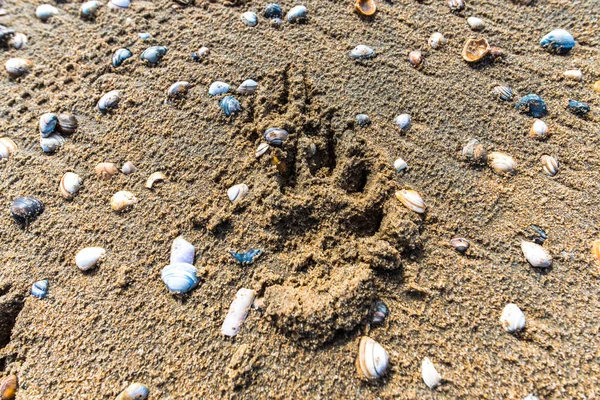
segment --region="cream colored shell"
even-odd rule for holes
[[[396,192],[395,194],[398,200],[400,200],[404,206],[413,211],[417,213],[424,213],[426,207],[422,198],[417,191],[411,190],[402,189],[402,190]]]
[[[67,199],[73,198],[80,189],[83,182],[81,178],[75,173],[71,172],[66,172],[62,177],[59,186],[59,191],[62,196]]]
[[[488,159],[490,166],[496,173],[500,175],[513,173],[516,166],[516,162],[512,157],[507,154],[500,152],[493,152],[488,155]]]
[[[137,203],[138,199],[130,192],[126,191],[119,191],[113,195],[110,201],[112,210],[117,211],[122,211],[132,206]]]

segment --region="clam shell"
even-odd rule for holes
[[[171,248],[170,260],[170,264],[184,263],[194,265],[195,247],[189,242],[187,241],[180,236],[173,240]]]
[[[434,32],[430,37],[428,41],[429,44],[431,48],[436,49],[437,49],[447,42],[447,40],[442,33],[438,32]]]
[[[244,24],[250,27],[255,27],[258,23],[258,19],[257,15],[253,12],[247,11],[249,12],[246,12],[241,15],[241,19]]]
[[[230,85],[224,82],[218,81],[216,81],[211,84],[209,88],[208,93],[210,96],[214,96],[226,93],[230,90]]]
[[[410,115],[408,114],[400,114],[394,118],[393,122],[401,131],[405,131],[409,129],[411,125],[412,120]]]
[[[515,105],[515,109],[522,110],[526,112],[531,116],[535,118],[539,118],[544,116],[547,112],[546,105],[542,98],[535,94],[529,94],[522,97]]]
[[[98,102],[97,106],[100,111],[106,111],[110,109],[117,109],[122,96],[122,92],[118,90],[113,90],[103,95]]]
[[[123,174],[128,175],[129,175],[135,172],[137,168],[135,166],[132,162],[126,161],[128,162],[125,162],[121,170]]]
[[[198,283],[197,270],[193,265],[185,263],[177,263],[168,265],[161,270],[161,278],[171,293],[176,293],[181,294],[186,293],[193,289]]]
[[[548,137],[548,127],[547,125],[544,121],[537,119],[533,122],[531,129],[530,127],[530,136],[536,139],[540,139],[540,140],[544,139]]]
[[[568,79],[574,81],[580,82],[582,79],[582,75],[583,77],[582,71],[578,69],[572,69],[574,70],[569,70],[565,71],[563,75]]]
[[[357,12],[365,16],[369,16],[373,15],[376,11],[376,5],[374,1],[372,0],[356,0],[354,7]]]
[[[258,83],[251,79],[247,79],[249,80],[245,80],[237,89],[237,92],[241,94],[248,95],[254,94],[256,90],[258,87]]]
[[[521,241],[521,248],[524,255],[527,260],[533,267],[542,268],[549,268],[552,264],[552,257],[546,249],[539,245],[535,243],[526,241]]]
[[[11,154],[15,152],[17,149],[17,145],[10,138],[6,137],[1,137],[0,140],[0,160],[5,158],[9,158]]]
[[[124,61],[132,57],[132,53],[129,49],[125,48],[118,48],[114,53],[112,59],[112,66],[116,68],[122,65]]]
[[[372,316],[371,323],[374,325],[379,325],[383,323],[389,314],[389,309],[385,303],[381,301],[377,301],[374,306],[374,311]]]
[[[507,86],[497,85],[499,86],[495,86],[492,90],[492,94],[493,94],[499,98],[504,101],[511,101],[513,98],[513,93],[511,88]]]
[[[254,300],[256,294],[252,289],[240,288],[236,294],[230,306],[227,314],[222,325],[221,332],[224,336],[232,337],[236,336],[240,329]]]
[[[58,117],[52,113],[45,113],[40,117],[39,124],[39,131],[42,137],[47,137],[51,135],[54,131],[58,121]]]
[[[219,101],[219,106],[225,115],[225,116],[229,117],[242,111],[242,108],[240,102],[232,96],[226,96]]]
[[[437,371],[432,363],[429,358],[425,357],[422,361],[421,370],[423,380],[430,389],[434,389],[440,385],[442,380],[441,375]]]
[[[270,19],[277,18],[282,18],[283,14],[282,13],[282,8],[277,4],[268,4],[265,8],[263,12],[263,16],[266,18]]]
[[[191,86],[189,82],[184,81],[180,81],[171,85],[167,91],[168,97],[173,98],[179,98],[185,95],[188,91]]]
[[[230,201],[233,202],[241,201],[243,199],[248,195],[249,191],[249,189],[247,185],[242,183],[243,184],[238,184],[231,187],[227,190],[227,194]]]
[[[575,41],[572,35],[567,31],[563,29],[555,29],[543,37],[540,41],[540,47],[547,48],[559,54],[565,54],[569,52],[575,45]]]
[[[108,5],[110,8],[115,9],[126,9],[130,7],[131,1],[129,0],[111,0]]]
[[[266,141],[269,145],[280,147],[290,134],[286,130],[279,128],[269,128],[264,132],[264,137]]]
[[[99,247],[88,247],[81,250],[76,254],[75,259],[75,263],[80,270],[84,271],[88,270],[92,268],[103,258],[106,253],[106,249]]]
[[[488,159],[490,166],[496,173],[500,175],[513,173],[516,166],[516,162],[512,157],[507,154],[499,152],[493,152],[488,155]]]
[[[152,189],[155,183],[158,182],[162,182],[166,181],[166,177],[163,173],[159,172],[154,172],[156,173],[151,174],[147,180],[145,186],[148,189]]]
[[[470,162],[477,164],[485,162],[487,159],[487,151],[484,146],[480,143],[478,139],[471,138],[467,144],[464,147],[462,151],[462,155]]]
[[[293,23],[297,23],[304,22],[307,20],[308,16],[308,11],[306,7],[301,5],[298,5],[289,10],[289,11],[286,16],[288,22]]]
[[[457,251],[462,254],[466,253],[470,246],[470,243],[464,238],[460,237],[456,237],[452,239],[451,239],[450,243],[453,248]]]
[[[401,172],[407,169],[408,165],[407,164],[402,158],[399,158],[395,160],[394,164],[394,168],[396,171],[397,172]]]
[[[417,213],[421,214],[425,212],[426,207],[422,198],[418,192],[411,190],[402,189],[402,190],[396,192],[395,195],[402,203],[405,207]]]
[[[569,100],[568,104],[569,110],[575,114],[582,116],[586,115],[591,111],[591,107],[587,104],[586,103],[574,100]]]
[[[80,8],[80,16],[83,18],[89,18],[95,16],[97,10],[99,6],[99,2],[94,0],[92,1],[88,1],[83,3]]]
[[[5,68],[9,75],[13,78],[20,77],[30,72],[33,67],[33,62],[27,59],[16,57],[18,58],[11,58],[7,60],[5,64]]]
[[[545,174],[551,177],[555,176],[558,173],[559,169],[558,161],[553,157],[548,155],[543,155],[540,160],[540,161],[542,165],[542,169]]]
[[[414,68],[420,68],[423,62],[423,56],[421,52],[417,50],[413,51],[411,51],[408,56],[409,60],[409,61]]]
[[[36,9],[36,15],[40,20],[45,21],[49,19],[51,17],[55,15],[58,15],[59,13],[58,9],[51,5],[47,4],[39,5]]]
[[[111,206],[112,210],[119,212],[127,209],[131,207],[136,204],[138,200],[131,192],[125,191],[119,191],[113,195],[110,201]]]
[[[359,45],[350,51],[350,56],[355,59],[366,59],[371,58],[375,56],[375,51],[371,48],[365,45]]]
[[[117,174],[118,170],[115,164],[108,162],[102,162],[97,165],[94,169],[94,170],[97,175],[98,176],[104,180],[108,180],[109,179],[116,174]]]
[[[53,153],[67,141],[60,135],[55,132],[47,137],[40,139],[40,146],[45,153]]]
[[[0,380],[0,396],[2,400],[12,400],[15,398],[18,387],[18,380],[17,376],[13,375],[8,375]]]
[[[355,116],[355,120],[358,125],[362,127],[368,126],[371,122],[370,117],[366,114],[358,114]]]
[[[592,255],[596,262],[599,263],[600,263],[600,239],[592,242]]]
[[[481,60],[488,54],[490,50],[490,46],[485,38],[473,39],[469,38],[466,42],[462,52],[462,56],[465,61],[470,62],[476,62]]]
[[[145,385],[138,383],[133,383],[117,396],[116,400],[146,400],[149,394],[149,390]]]
[[[256,158],[258,158],[260,157],[269,150],[270,147],[268,143],[261,143],[258,147],[255,153]]]
[[[34,297],[41,299],[42,299],[46,297],[48,289],[48,280],[43,280],[35,282],[32,286],[31,293]]]
[[[467,22],[471,29],[475,31],[480,31],[484,29],[485,27],[484,21],[482,19],[475,17],[469,17],[468,19],[467,17]]]
[[[464,0],[446,0],[447,5],[451,11],[452,12],[459,12],[465,9],[465,4]]]
[[[43,203],[37,199],[32,197],[27,196],[25,197],[20,197],[14,200],[10,208],[10,213],[14,220],[19,224],[23,225],[27,225],[32,222],[40,216],[43,212],[45,208]]]
[[[60,114],[57,121],[56,128],[55,128],[57,132],[68,135],[75,133],[78,127],[78,123],[77,119],[74,115],[68,114]]]
[[[81,178],[76,174],[72,172],[66,172],[62,177],[59,186],[59,191],[62,196],[67,199],[73,198],[80,189],[83,182]]]
[[[367,336],[363,336],[360,341],[358,356],[357,355],[356,364],[357,370],[361,378],[372,380],[378,379],[386,373],[389,366],[389,356],[387,352],[379,343]]]
[[[501,324],[505,330],[510,333],[514,333],[520,331],[525,327],[526,323],[525,315],[517,305],[510,303],[505,306],[501,315],[500,320]]]
[[[167,52],[168,48],[164,46],[153,46],[148,48],[141,54],[140,59],[151,65],[155,65],[160,62],[163,57]]]
[[[22,49],[27,45],[28,41],[27,36],[21,33],[16,33],[11,39],[9,42],[9,45],[18,50]]]

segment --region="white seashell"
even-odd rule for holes
[[[538,397],[532,394],[530,394],[523,399],[524,400],[541,400]]]
[[[510,303],[504,307],[500,320],[501,324],[505,330],[510,333],[514,333],[520,331],[525,327],[526,323],[525,316],[524,314],[517,305]]]
[[[177,263],[175,264],[171,264],[163,268],[161,272],[161,278],[169,290],[171,292],[181,294],[186,293],[198,285],[197,269],[193,265],[185,263]]]
[[[129,0],[111,0],[108,5],[110,9],[126,9],[130,7],[131,1]]]
[[[59,11],[53,6],[48,4],[44,4],[39,6],[36,8],[36,15],[40,20],[45,21],[51,17],[59,14]]]
[[[80,15],[82,18],[86,18],[94,16],[99,6],[99,2],[95,0],[91,0],[93,1],[88,1],[82,4],[80,10]]]
[[[417,213],[424,213],[426,208],[423,200],[419,193],[413,190],[402,189],[402,190],[396,192],[395,194],[398,200],[400,200],[404,206],[413,211]]]
[[[67,172],[62,176],[59,186],[59,191],[63,197],[69,199],[75,196],[75,195],[80,189],[83,182],[81,178],[76,174],[72,172]]]
[[[96,265],[106,253],[105,249],[98,247],[89,247],[81,250],[76,254],[75,261],[76,265],[83,271],[88,270]]]
[[[256,158],[258,158],[268,151],[270,147],[268,143],[261,143],[258,147],[255,154]]]
[[[230,90],[230,85],[224,82],[218,81],[216,81],[211,84],[209,88],[208,93],[210,96],[214,96],[226,93]]]
[[[573,69],[575,70],[568,70],[564,72],[564,75],[567,79],[579,82],[582,80],[582,71],[578,69]]]
[[[178,236],[172,243],[170,259],[170,264],[184,263],[193,265],[194,263],[195,247],[189,242],[182,238],[184,237]]]
[[[526,259],[533,267],[544,268],[550,267],[552,264],[552,257],[546,249],[539,245],[535,243],[526,241],[521,241],[521,248]]]
[[[430,46],[434,49],[436,49],[440,47],[447,42],[447,40],[442,33],[438,32],[434,32],[430,37],[428,42]]]
[[[20,33],[16,33],[11,39],[8,44],[17,50],[22,49],[26,46],[28,42],[27,38],[24,34]]]
[[[237,89],[237,92],[241,94],[248,95],[254,94],[258,86],[258,83],[251,79],[247,79],[249,80],[245,80]]]
[[[410,115],[406,114],[401,114],[396,117],[395,118],[393,122],[401,131],[405,131],[409,128],[411,123],[411,119]]]
[[[222,326],[221,331],[223,335],[231,337],[236,336],[239,331],[242,324],[246,318],[248,311],[254,300],[256,294],[252,289],[240,288],[236,294],[231,304]]]
[[[166,180],[166,176],[162,173],[160,172],[156,172],[152,174],[151,174],[147,180],[145,186],[146,188],[151,189],[156,182],[163,182]]]
[[[475,17],[469,17],[468,19],[467,17],[467,22],[471,29],[475,31],[479,31],[484,29],[485,28],[485,24],[483,20],[479,18]]]
[[[558,162],[554,157],[547,155],[543,155],[540,160],[542,164],[542,169],[545,174],[551,177],[555,176],[558,172],[559,169]]]
[[[97,108],[101,111],[105,111],[109,109],[117,109],[122,95],[121,91],[117,90],[112,90],[101,97],[97,104]]]
[[[229,188],[227,192],[229,198],[231,202],[235,202],[240,201],[246,197],[249,191],[248,185],[244,184],[238,184]]]
[[[250,27],[255,27],[258,23],[258,18],[256,14],[253,12],[249,11],[247,12],[246,12],[241,15],[241,19],[243,23]]]
[[[124,210],[132,206],[137,203],[138,199],[130,192],[126,191],[119,191],[113,195],[110,202],[112,210],[119,212]]]
[[[133,383],[127,387],[124,391],[119,394],[115,400],[147,400],[149,392],[148,388],[144,385],[139,383]]]
[[[128,175],[134,173],[136,170],[137,169],[133,163],[128,161],[129,162],[125,162],[121,170],[123,174]]]
[[[394,163],[394,167],[396,171],[397,172],[401,172],[407,169],[408,165],[407,164],[402,158],[398,158]]]
[[[0,137],[0,160],[5,158],[9,158],[11,154],[15,152],[17,148],[16,144],[10,138],[6,137],[2,137],[1,139]]]
[[[427,386],[431,389],[435,389],[437,387],[441,384],[442,378],[440,374],[436,370],[433,364],[429,359],[430,358],[425,357],[422,362],[421,371],[423,380]]]
[[[117,174],[118,170],[115,164],[108,162],[102,162],[95,166],[94,170],[97,175],[104,180],[108,180],[109,179],[116,174]]]
[[[548,127],[547,125],[544,121],[537,119],[533,122],[531,129],[530,130],[530,136],[534,138],[542,140],[548,137]]]
[[[509,174],[513,172],[516,166],[515,160],[510,156],[504,153],[498,152],[493,152],[488,155],[488,159],[490,166],[496,173],[500,175],[505,174]]]
[[[389,356],[386,350],[378,343],[374,340],[364,335],[361,339],[359,347],[359,352],[356,361],[357,370],[360,376],[369,380],[378,379],[386,373],[389,365]]]
[[[49,136],[45,138],[40,138],[40,146],[44,152],[48,153],[52,153],[56,151],[59,147],[63,145],[66,141],[61,135],[54,133]]]
[[[11,77],[16,78],[24,75],[30,72],[33,66],[33,62],[27,59],[21,58],[9,58],[5,64],[5,68],[8,73]]]

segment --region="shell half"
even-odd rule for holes
[[[425,212],[426,207],[422,198],[417,191],[411,190],[402,189],[402,190],[396,192],[395,194],[398,200],[400,200],[405,207],[417,213],[421,214]]]

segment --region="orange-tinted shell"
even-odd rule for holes
[[[374,14],[376,11],[376,6],[374,1],[372,0],[357,0],[355,4],[355,10],[361,14],[366,16],[370,16]]]
[[[5,377],[0,380],[0,400],[13,400],[15,397],[18,385],[18,381],[16,375],[10,375]]]
[[[595,82],[593,86],[594,90],[598,93],[600,93],[600,80],[599,80]]]
[[[485,57],[489,53],[490,49],[490,45],[484,37],[479,39],[468,39],[466,43],[462,52],[462,56],[465,61],[470,62],[475,62],[479,61]]]
[[[600,239],[592,242],[592,254],[596,261],[600,264]]]
[[[118,171],[117,167],[112,163],[106,162],[102,162],[104,163],[100,163],[95,167],[95,171],[98,176],[105,180],[109,179],[117,173]]]

